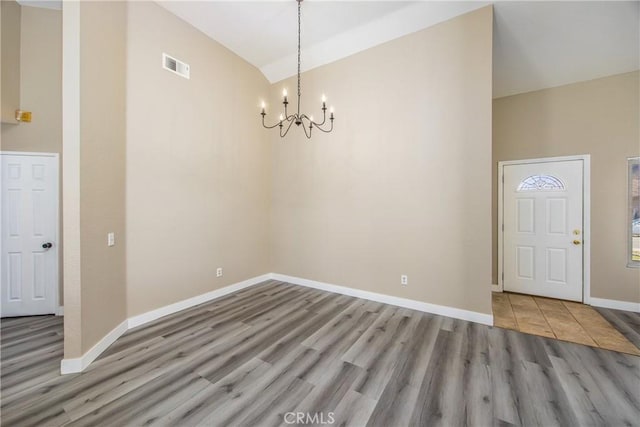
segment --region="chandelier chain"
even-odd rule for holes
[[[297,78],[298,82],[298,113],[299,111],[299,100],[301,96],[301,76],[300,78],[301,70],[301,4],[302,0],[298,0],[298,59],[297,57],[298,63],[298,74]]]
[[[265,110],[265,102],[263,101],[261,114],[263,127],[267,129],[279,128],[280,137],[284,137],[294,123],[298,126],[302,127],[306,137],[310,139],[312,131],[315,128],[324,133],[329,133],[333,130],[334,116],[333,110],[331,107],[329,119],[330,123],[328,128],[325,126],[327,115],[326,99],[323,94],[322,101],[322,120],[314,121],[313,116],[309,116],[300,113],[301,89],[301,4],[303,0],[296,0],[298,4],[298,15],[297,76],[297,111],[292,114],[288,114],[287,109],[289,102],[287,98],[287,91],[283,89],[283,98],[284,114],[280,114],[280,119],[274,125],[267,125],[264,118],[267,114]]]

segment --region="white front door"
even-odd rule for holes
[[[58,157],[54,155],[39,155],[2,153],[1,175],[2,179],[1,192],[1,235],[2,242],[1,257],[1,317],[47,314],[56,313],[58,286],[58,255],[57,232],[58,188]]]
[[[504,249],[503,254],[504,290],[576,301],[583,300],[583,160],[569,160],[538,163],[504,165],[503,201]]]

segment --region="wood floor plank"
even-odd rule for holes
[[[378,357],[378,351],[386,347],[388,342],[391,341],[398,328],[406,327],[409,319],[401,314],[398,308],[394,307],[387,307],[379,316],[371,327],[366,330],[365,332],[341,358],[345,361],[366,368],[370,365],[374,359]]]
[[[316,333],[319,329],[333,321],[334,317],[345,310],[344,305],[336,305],[333,309],[322,314],[318,314],[310,312],[307,318],[286,335],[259,354],[259,357],[267,363],[274,363],[296,347],[301,345]]]
[[[400,359],[379,398],[369,420],[369,425],[391,425],[395,423],[406,425],[410,421],[411,409],[415,406],[423,379],[430,361],[439,332],[441,323],[439,317],[421,316],[419,322],[402,352],[406,352],[407,357]]]
[[[640,359],[620,353],[615,353],[570,343],[564,343],[553,340],[544,340],[545,347],[549,349],[556,367],[555,371],[574,411],[577,419],[605,419],[609,425],[634,425],[640,414],[637,397],[632,397],[629,393],[640,392],[640,379],[637,372],[640,363]],[[578,409],[592,406],[597,412],[586,413]],[[616,360],[609,359],[608,355],[616,355]],[[581,399],[582,403],[578,404],[575,399]]]
[[[340,331],[340,333],[329,333],[331,341],[324,341],[320,350],[314,349],[318,355],[314,363],[307,368],[299,377],[313,384],[319,384],[323,379],[335,360],[341,360],[341,357],[373,322],[376,318],[376,314],[365,310],[360,313],[360,317],[354,319],[349,329]],[[304,345],[303,348],[308,348]]]
[[[412,426],[638,425],[640,418],[640,357],[463,321],[275,281],[263,283],[152,322],[128,332],[82,373],[60,377],[59,364],[62,353],[62,318],[51,316],[0,320],[0,426],[112,426],[123,427],[147,425],[186,426],[283,426],[286,412],[308,414],[317,425],[331,414],[336,425],[395,427]],[[636,338],[640,318],[633,313],[602,310],[600,316],[631,341]],[[525,310],[533,310],[532,301],[539,311],[557,316],[562,307],[552,301],[515,298],[516,305]],[[578,316],[584,316],[583,307],[575,307]]]
[[[145,383],[129,392],[106,404],[92,407],[90,411],[77,412],[80,416],[70,414],[70,418],[75,421],[70,422],[70,426],[128,425],[141,425],[152,421],[165,415],[173,409],[191,398],[211,383],[187,369],[176,369]]]
[[[465,407],[465,424],[470,425],[491,425],[494,421],[494,411],[491,381],[490,358],[488,335],[488,329],[475,323],[467,323],[463,333],[461,353],[465,367],[462,378]]]
[[[606,405],[601,404],[607,401],[597,386],[593,383],[593,379],[587,373],[581,374],[576,373],[565,359],[559,357],[551,356],[552,365],[567,396],[569,404],[574,412],[580,425],[606,425],[605,418],[611,419],[612,414],[607,414],[608,410]]]
[[[253,401],[250,406],[246,407],[242,414],[243,416],[228,423],[228,425],[241,427],[250,426],[276,426],[281,425],[284,418],[284,414],[291,411],[303,398],[311,392],[314,386],[299,378],[295,377],[286,382],[282,382],[286,387],[277,389],[272,387],[271,389],[265,389],[266,392]],[[212,420],[206,420],[203,426],[211,425],[216,418],[214,416]]]
[[[362,374],[363,369],[350,363],[340,360],[335,360],[330,369],[327,370],[324,381],[318,383],[312,390],[300,403],[294,411],[309,413],[322,413],[327,414],[334,411],[337,406],[351,388],[352,390],[352,385]]]
[[[460,398],[463,394],[462,388],[463,384],[462,379],[464,364],[460,356],[462,345],[462,334],[441,329],[436,340],[435,347],[442,350],[432,356],[426,371],[418,396],[416,404],[413,409],[410,420],[408,425],[419,425],[438,426],[463,425],[466,417],[461,409]]]
[[[332,314],[338,311],[335,309],[329,313],[334,315],[321,324],[319,328],[307,337],[301,344],[315,349],[319,351],[323,351],[335,341],[335,337],[343,335],[343,333],[351,328],[355,318],[362,314],[366,311],[366,301],[361,300],[357,300],[346,306],[336,306],[336,308],[341,308],[339,314]]]
[[[156,336],[165,336],[180,332],[193,326],[198,326],[199,322],[216,320],[221,322],[239,320],[245,317],[267,312],[275,301],[265,299],[265,294],[249,295],[246,300],[232,299],[228,300],[228,304],[222,308],[218,307],[216,303],[206,303],[185,312],[182,317],[174,315],[156,321],[149,325],[129,331],[105,352],[105,356],[119,351],[142,340]],[[288,295],[292,298],[297,295],[296,289],[286,288],[285,294],[278,297],[279,302]]]
[[[5,361],[10,361],[16,358],[22,357],[22,355],[37,351],[49,345],[59,343],[60,337],[57,333],[51,332],[44,335],[35,337],[31,340],[26,341],[13,346],[7,346],[1,350]]]
[[[492,405],[495,419],[507,423],[515,425],[521,425],[521,419],[518,409],[518,403],[520,399],[517,393],[514,382],[515,381],[514,374],[518,361],[515,356],[509,340],[507,339],[508,331],[498,328],[492,328],[488,330],[489,362],[492,390]]]
[[[70,383],[65,382],[63,377],[59,383],[43,385],[36,393],[40,396],[37,401],[31,402],[26,400],[18,401],[16,406],[11,408],[17,411],[28,405],[35,411],[47,406],[63,405],[78,399],[90,400],[92,396],[102,396],[102,402],[107,403],[121,395],[123,391],[128,390],[128,382],[151,372],[150,380],[161,374],[163,369],[168,369],[182,362],[186,359],[185,355],[191,354],[195,351],[205,351],[220,344],[214,338],[217,334],[213,331],[204,329],[195,334],[184,337],[180,340],[173,342],[170,348],[158,346],[147,351],[135,353],[114,363],[108,365],[102,369],[93,369],[81,374]],[[243,329],[232,329],[217,338],[223,339],[227,336],[233,336]]]
[[[223,378],[219,384],[211,384],[206,387],[169,413],[166,416],[154,419],[150,424],[169,425],[194,425],[200,423],[217,408],[228,403],[229,400],[239,398],[251,388],[259,379],[264,377],[270,369],[270,365],[258,359],[251,359],[241,367]]]
[[[578,425],[577,419],[568,401],[566,394],[562,392],[560,384],[554,371],[550,368],[526,361],[522,361],[520,366],[522,370],[525,381],[527,392],[526,396],[539,396],[540,400],[538,404],[534,406],[530,406],[534,417],[526,420],[526,424],[550,426],[563,426]]]
[[[350,389],[335,409],[332,417],[334,421],[334,425],[350,427],[359,427],[365,425],[363,420],[369,420],[378,402]],[[401,425],[398,421],[395,425]]]
[[[364,373],[354,384],[354,390],[375,400],[379,399],[388,385],[399,365],[407,356],[406,349],[411,336],[416,332],[420,320],[420,316],[410,317],[405,316],[402,311],[398,311],[390,323],[392,327],[385,332],[386,337],[378,341],[376,346],[372,345],[368,351],[360,354],[366,354],[368,358],[361,366],[365,369]],[[379,328],[379,323],[377,327],[375,323],[368,329]],[[348,351],[342,359],[348,361]],[[397,328],[393,325],[397,323]]]
[[[31,351],[28,358],[23,357],[17,357],[11,360],[3,360],[0,369],[1,375],[3,380],[7,380],[7,377],[36,366],[51,360],[61,360],[63,355],[63,344],[62,340],[58,340],[58,341],[39,348],[35,351]]]
[[[274,321],[262,327],[250,327],[244,332],[228,340],[217,347],[215,351],[198,355],[191,362],[195,367],[195,371],[213,383],[246,361],[256,356],[267,346],[285,336],[289,329],[309,315],[303,310],[283,311],[281,315],[275,317]]]
[[[56,322],[42,328],[29,333],[25,333],[17,335],[13,338],[9,339],[4,337],[0,342],[0,348],[7,350],[16,346],[39,340],[48,336],[61,336],[60,324]]]
[[[278,361],[275,365],[264,364],[271,367],[266,373],[254,379],[248,388],[242,392],[232,393],[228,399],[210,405],[208,413],[198,422],[205,425],[235,425],[251,411],[255,409],[256,404],[263,408],[273,399],[277,398],[287,390],[296,389],[296,399],[304,397],[313,386],[300,378],[300,374],[316,361],[319,356],[318,352],[307,348],[301,347],[295,351],[289,354],[283,359]],[[280,399],[286,399],[290,396],[284,395]]]

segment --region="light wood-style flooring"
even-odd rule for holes
[[[157,425],[260,426],[285,425],[283,416],[289,412],[310,413],[338,425],[395,427],[400,426],[483,426],[508,425],[573,426],[584,425],[627,426],[640,424],[640,357],[463,321],[283,283],[270,281],[161,319],[126,333],[81,374],[59,376],[59,362],[62,355],[61,318],[51,317],[3,319],[1,323],[1,422],[3,426],[124,426]],[[621,316],[617,321],[633,329]]]
[[[621,315],[616,315],[614,310],[603,310],[604,315],[594,308],[590,306],[574,302],[505,292],[501,293],[494,292],[492,296],[494,322],[495,326],[562,340],[636,355],[640,355],[640,349],[612,324]],[[635,316],[623,315],[622,324],[633,325],[624,321],[632,321]],[[619,325],[620,329],[629,333],[629,329]],[[640,329],[636,329],[636,334],[630,335],[635,338],[639,334]],[[612,322],[608,321],[610,317]]]

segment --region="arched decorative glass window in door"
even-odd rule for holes
[[[521,181],[517,188],[517,191],[560,191],[565,190],[565,186],[563,182],[558,178],[550,175],[533,175],[528,177]]]

